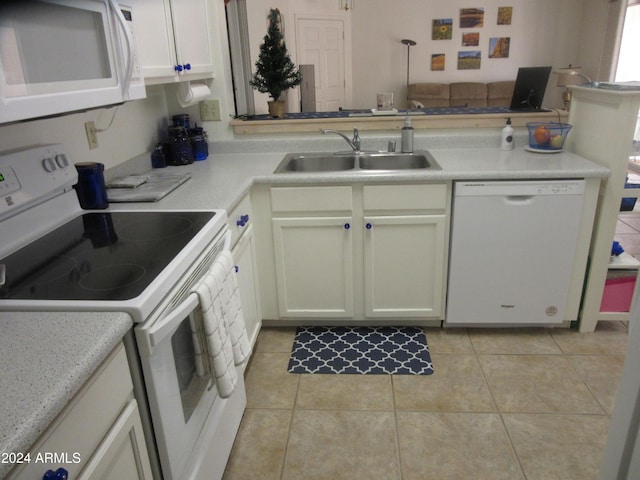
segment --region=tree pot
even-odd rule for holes
[[[268,101],[268,107],[269,113],[271,117],[280,118],[284,118],[286,111],[286,102],[283,100],[279,100],[275,101]]]

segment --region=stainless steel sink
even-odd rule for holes
[[[439,166],[428,152],[415,152],[413,153],[378,153],[365,155],[359,158],[359,168],[367,170],[397,170],[420,169],[425,169],[429,168],[440,169]]]
[[[335,154],[287,154],[274,173],[295,172],[326,172],[351,170],[355,168],[355,155],[336,155]]]
[[[422,170],[427,169],[440,170],[441,168],[428,151],[417,151],[412,153],[378,152],[341,153],[337,154],[325,153],[312,153],[306,154],[294,153],[286,155],[277,168],[274,173],[289,173],[336,172],[358,170],[384,170],[388,171],[417,169]]]

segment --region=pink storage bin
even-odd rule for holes
[[[636,271],[629,276],[614,278],[610,278],[606,280],[600,310],[602,312],[629,312],[631,305],[636,279]]]

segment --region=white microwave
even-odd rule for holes
[[[117,0],[23,0],[0,3],[0,124],[117,104],[146,96],[133,29],[133,13],[131,7],[117,4]]]

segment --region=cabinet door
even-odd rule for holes
[[[440,317],[442,313],[445,257],[445,215],[408,215],[406,216],[365,216],[364,221],[365,228],[364,253],[365,313],[367,317]]]
[[[79,476],[77,480],[87,480],[99,478],[105,480],[116,480],[127,479],[152,480],[151,470],[147,454],[142,427],[136,401],[132,399],[127,405],[118,419]]]
[[[210,73],[214,72],[213,61],[213,55],[211,41],[210,2],[206,0],[171,0],[171,8],[176,49],[177,64],[185,68],[179,75]]]
[[[353,313],[353,265],[351,216],[344,217],[311,217],[277,218],[273,219],[273,237],[275,249],[275,265],[280,317],[351,317]]]
[[[176,55],[171,18],[171,9],[169,0],[156,1],[140,0],[128,0],[133,9],[136,41],[139,49],[142,72],[145,79],[159,77],[171,77],[175,76]]]
[[[261,326],[261,318],[258,305],[257,280],[255,269],[255,251],[252,227],[251,225],[245,231],[233,249],[232,253],[237,270],[238,280],[242,304],[243,313],[248,337],[252,347],[253,347]]]

